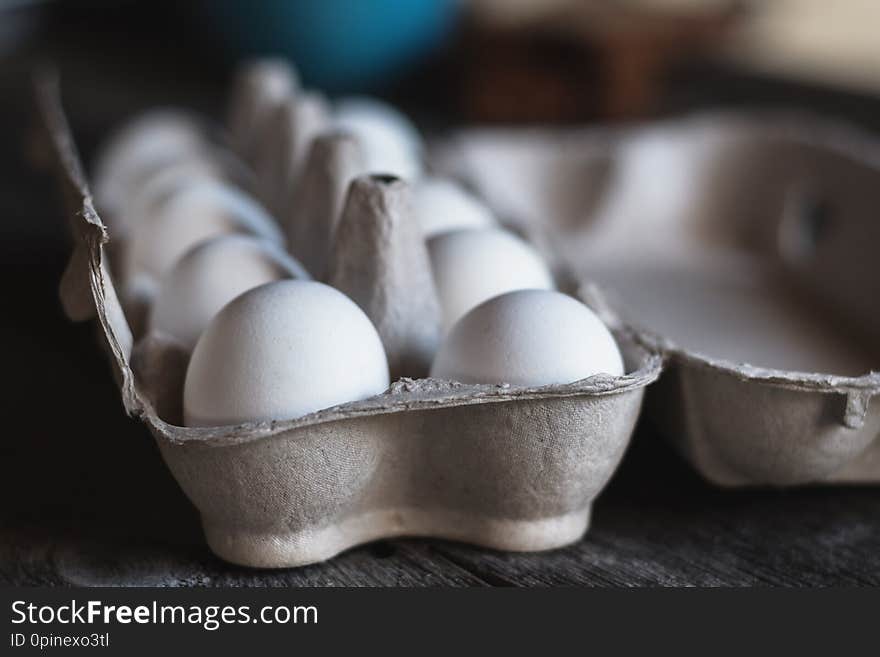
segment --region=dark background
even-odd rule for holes
[[[29,135],[34,117],[28,78],[33,67],[50,62],[60,68],[65,105],[86,161],[103,134],[126,117],[150,105],[184,105],[222,119],[227,83],[238,54],[200,27],[197,16],[164,3],[71,3],[39,4],[38,22],[0,52],[0,269],[6,303],[0,333],[8,374],[3,390],[4,428],[0,455],[0,584],[342,585],[346,584],[461,585],[593,584],[598,585],[875,585],[880,583],[880,490],[869,487],[808,487],[789,490],[722,491],[701,481],[649,426],[640,426],[621,469],[597,502],[591,531],[579,544],[545,554],[512,555],[433,540],[382,541],[350,551],[327,563],[293,570],[259,571],[227,565],[210,555],[201,535],[197,514],[168,473],[145,426],[126,418],[92,325],[73,325],[63,317],[56,290],[69,250],[54,180],[27,161]],[[703,107],[786,105],[841,117],[875,130],[880,128],[880,103],[872,96],[745,74],[707,58],[665,70],[661,97],[642,118],[683,113]],[[462,52],[455,37],[410,72],[372,90],[402,105],[427,129],[441,129],[471,117],[461,99]],[[31,8],[0,14],[0,21],[31,21]]]

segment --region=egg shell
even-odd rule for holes
[[[204,129],[197,118],[183,111],[163,108],[148,111],[127,122],[114,132],[98,152],[94,169],[94,182],[93,189],[96,205],[110,217],[116,213],[121,205],[138,187],[144,176],[169,163],[192,156],[209,145]]]
[[[276,243],[244,235],[237,234],[222,236],[201,242],[188,251],[162,279],[150,314],[150,329],[174,339],[190,351],[211,320],[228,302],[248,290],[263,284],[286,278],[309,279],[308,273]]]
[[[518,289],[552,289],[554,285],[553,277],[549,269],[535,249],[511,233],[501,229],[456,230],[441,234],[429,240],[428,245],[434,280],[443,312],[443,324],[446,331],[467,312],[489,298]]]
[[[367,316],[353,301],[332,287],[314,281],[279,281],[255,288],[241,295],[225,306],[209,325],[197,343],[187,370],[184,388],[184,418],[187,426],[215,426],[293,418],[346,402],[365,399],[383,392],[389,385],[388,365],[379,335]]]
[[[221,181],[223,175],[216,162],[200,157],[188,157],[144,174],[138,187],[129,194],[119,206],[118,212],[115,216],[111,228],[114,240],[124,240],[130,237],[132,228],[148,217],[156,213],[171,196],[183,188],[204,181]]]
[[[431,370],[431,376],[466,383],[505,383],[531,387],[575,382],[597,374],[620,376],[624,374],[623,359],[614,338],[604,324],[586,305],[560,292],[545,290],[520,290],[495,297],[474,308],[457,323],[439,349]]]
[[[131,239],[125,254],[125,286],[138,286],[149,290],[169,271],[183,254],[200,241],[222,234],[237,232],[251,234],[282,244],[283,236],[272,218],[258,203],[243,192],[222,183],[205,181],[188,186],[171,194],[156,212],[133,226]]]
[[[335,106],[335,128],[351,133],[362,142],[368,173],[388,174],[411,180],[417,178],[421,173],[422,168],[421,161],[423,146],[421,137],[418,131],[409,119],[391,106],[375,99],[366,97],[351,97],[340,100]]]
[[[496,226],[497,223],[491,210],[474,196],[452,180],[436,177],[426,177],[418,181],[413,190],[413,206],[415,215],[426,239],[444,232],[469,228],[486,228]]]

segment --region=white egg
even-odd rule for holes
[[[196,156],[209,145],[203,128],[196,118],[184,112],[168,109],[158,109],[143,114],[125,124],[111,136],[98,153],[93,178],[93,192],[98,209],[112,216],[140,185],[145,177],[159,168],[181,159]]]
[[[110,228],[111,239],[115,242],[127,239],[130,235],[132,228],[146,218],[151,216],[174,194],[185,187],[204,181],[222,181],[223,171],[218,163],[208,158],[189,157],[145,174],[139,186],[131,192],[123,202],[119,204],[118,212],[113,216]]]
[[[496,297],[474,308],[457,323],[441,346],[432,365],[431,376],[467,383],[506,383],[523,386],[536,386],[570,383],[598,374],[621,376],[624,372],[623,358],[611,333],[594,313],[582,303],[560,292],[544,290],[520,290]]]
[[[216,315],[197,343],[188,367],[184,391],[185,423],[190,426],[216,426],[247,422],[289,419],[343,403],[368,398],[384,391],[389,386],[389,372],[385,353],[377,331],[366,315],[351,299],[332,287],[313,281],[279,281],[255,288],[235,298]]]
[[[170,337],[191,350],[213,317],[231,300],[248,290],[263,284],[286,278],[310,279],[303,267],[275,243],[245,235],[225,235],[199,243],[187,252],[162,279],[150,314],[150,329]]]
[[[498,295],[518,289],[553,289],[554,285],[552,274],[536,250],[522,240],[507,231],[492,228],[445,232],[428,240],[428,247],[435,284],[443,312],[443,323],[446,331],[467,312],[484,301]]]
[[[452,180],[427,176],[413,186],[413,210],[426,238],[448,231],[469,228],[485,228],[497,225],[494,216],[487,206]]]
[[[421,174],[422,140],[416,128],[405,116],[389,105],[375,99],[360,97],[350,97],[337,103],[335,111],[335,127],[351,134],[358,138],[363,148],[368,172],[394,175],[405,179],[414,180]]]
[[[151,216],[145,218],[132,227],[131,237],[124,254],[124,279],[126,287],[135,288],[148,295],[182,255],[198,242],[221,234],[238,233],[252,234],[280,244],[284,242],[283,236],[273,219],[257,202],[241,191],[219,182],[202,181],[177,190],[165,199]]]

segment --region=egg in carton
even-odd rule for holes
[[[278,418],[229,426],[183,427],[182,401],[189,351],[181,344],[150,332],[135,340],[108,265],[108,231],[95,209],[61,105],[56,82],[45,80],[37,86],[40,108],[60,172],[76,248],[62,280],[62,301],[73,319],[97,318],[127,412],[147,423],[170,470],[199,512],[210,549],[225,560],[255,567],[289,567],[323,560],[359,543],[396,536],[432,536],[514,551],[548,550],[578,540],[588,528],[593,501],[616,469],[632,434],[646,386],[659,376],[661,360],[651,347],[608,315],[627,368],[622,376],[594,376],[571,383],[534,386],[458,383],[424,376],[440,336],[440,314],[422,234],[411,218],[406,184],[391,175],[364,176],[350,185],[343,203],[339,183],[358,169],[351,144],[344,136],[329,134],[315,142],[295,196],[301,213],[286,226],[302,253],[313,253],[315,270],[358,303],[380,334],[394,381],[382,394],[308,413],[295,419]],[[338,226],[315,225],[310,217],[323,214],[323,208],[342,208]]]
[[[664,356],[664,373],[646,394],[646,412],[704,477],[725,487],[880,481],[880,350],[880,278],[876,254],[880,241],[880,223],[875,218],[880,168],[877,139],[848,127],[807,115],[781,112],[709,113],[630,128],[555,130],[471,129],[452,136],[434,150],[439,168],[468,182],[496,212],[527,226],[546,252],[603,291],[600,298]]]

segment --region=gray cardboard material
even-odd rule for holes
[[[366,175],[355,179],[350,186],[331,255],[327,282],[353,299],[371,319],[381,336],[388,358],[391,378],[427,376],[433,356],[438,347],[441,331],[441,311],[433,280],[429,257],[420,227],[412,211],[408,185],[396,177]]]
[[[287,214],[290,190],[295,187],[308,153],[312,139],[325,130],[329,123],[330,109],[327,100],[317,92],[303,92],[292,95],[281,102],[268,118],[260,139],[255,170],[260,186],[262,201],[279,219]]]
[[[233,82],[227,120],[229,128],[229,140],[234,150],[252,164],[257,162],[259,145],[256,138],[262,133],[263,128],[282,101],[296,93],[300,87],[297,73],[285,59],[260,58],[246,62],[239,67]]]
[[[812,117],[773,114],[711,115],[624,130],[471,130],[455,136],[436,151],[443,169],[468,181],[500,214],[543,233],[539,241],[550,258],[602,289],[601,300],[665,355],[664,376],[647,392],[646,411],[706,478],[721,485],[787,485],[820,482],[880,482],[880,348],[880,270],[877,265],[880,225],[876,217],[880,185],[880,160],[875,139]]]
[[[293,256],[302,263],[315,279],[323,280],[326,274],[330,253],[350,182],[357,176],[365,172],[364,157],[359,142],[353,137],[344,133],[329,132],[313,139],[302,176],[295,187],[284,218],[288,246]]]
[[[301,418],[229,427],[193,428],[178,426],[184,356],[159,340],[146,339],[135,347],[106,265],[108,235],[94,207],[59,99],[57,85],[50,80],[38,85],[38,100],[47,131],[48,145],[55,154],[76,248],[61,289],[66,307],[76,319],[97,318],[127,413],[147,423],[172,474],[199,510],[209,546],[220,558],[254,567],[288,567],[324,560],[351,546],[377,538],[402,535],[443,537],[508,550],[543,550],[576,541],[588,527],[593,500],[612,475],[631,437],[646,386],[660,375],[661,358],[626,329],[616,332],[629,369],[624,377],[598,376],[574,383],[530,389],[496,385],[465,385],[428,379],[400,379],[383,395],[317,412]]]

